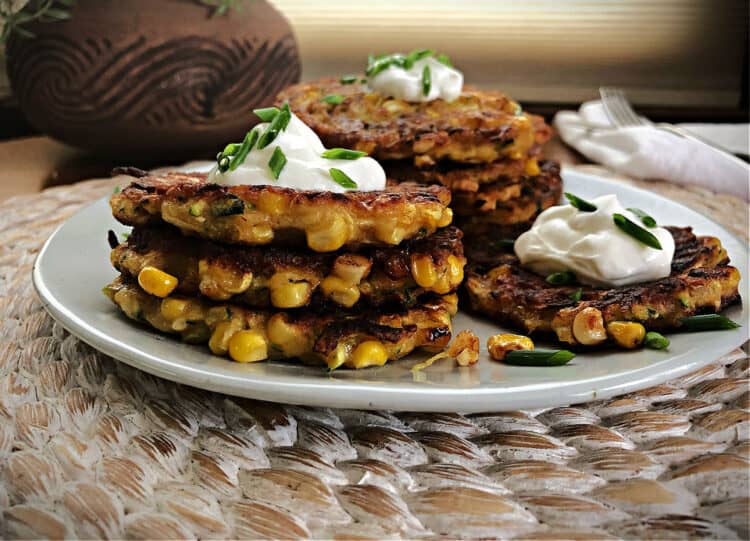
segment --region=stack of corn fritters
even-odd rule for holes
[[[207,175],[172,173],[155,177],[136,169],[118,171],[131,177],[129,186],[111,197],[112,214],[121,222],[135,228],[121,245],[110,235],[112,265],[122,274],[104,290],[126,315],[163,332],[179,334],[184,341],[208,344],[212,352],[245,363],[271,358],[295,358],[336,368],[343,365],[354,368],[377,365],[405,356],[416,348],[441,350],[451,338],[451,317],[456,312],[456,290],[462,281],[465,262],[460,231],[451,224],[450,192],[446,187],[403,184],[378,192],[350,192],[342,193],[300,191],[271,186],[221,186],[207,182]]]
[[[374,93],[361,83],[344,84],[332,79],[290,86],[277,97],[279,103],[288,102],[292,110],[315,131],[327,147],[344,147],[364,151],[381,163],[391,180],[444,185],[452,191],[455,222],[466,234],[467,241],[488,238],[503,239],[514,238],[529,227],[541,211],[559,202],[562,188],[558,163],[540,160],[541,145],[552,135],[543,118],[523,112],[518,103],[499,92],[482,91],[468,87],[452,103],[442,100],[414,103]],[[336,101],[322,98],[336,96]]]

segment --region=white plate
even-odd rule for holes
[[[482,359],[473,367],[459,368],[446,359],[414,376],[409,370],[423,355],[411,357],[385,366],[357,371],[341,369],[330,374],[322,369],[289,362],[237,363],[211,355],[205,347],[187,345],[151,331],[125,318],[100,291],[117,274],[110,266],[106,232],[110,228],[119,234],[127,229],[113,220],[106,200],[100,200],[69,219],[48,240],[35,263],[33,281],[46,309],[74,335],[101,351],[132,366],[173,381],[228,394],[279,402],[319,406],[422,411],[450,411],[471,412],[554,406],[599,399],[653,385],[696,369],[745,342],[748,337],[748,308],[734,305],[725,314],[744,326],[736,330],[672,335],[668,352],[650,350],[597,352],[581,354],[563,367],[517,367],[490,361],[484,348],[487,338],[506,329],[462,312],[454,320],[454,330],[472,329],[482,342]],[[615,192],[626,207],[640,207],[665,224],[694,226],[696,233],[719,236],[742,275],[741,294],[747,300],[748,247],[720,226],[688,208],[651,193],[596,177],[568,171],[564,172],[565,188],[587,198]]]

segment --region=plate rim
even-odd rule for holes
[[[495,385],[471,388],[459,387],[405,386],[384,385],[346,380],[283,381],[266,375],[213,373],[209,374],[195,367],[162,358],[151,352],[109,336],[62,304],[44,281],[40,264],[63,227],[75,216],[102,201],[106,196],[83,207],[56,227],[40,249],[34,261],[32,273],[33,286],[45,310],[69,332],[93,348],[139,370],[179,383],[225,394],[282,403],[321,407],[469,413],[501,409],[507,405],[484,404],[478,407],[476,402],[520,392],[516,389]],[[513,397],[513,409],[544,408],[602,399],[648,387],[686,374],[714,361],[747,341],[748,330],[745,324],[736,341],[722,341],[714,354],[655,371],[651,365],[637,370],[642,377],[608,382],[615,376],[603,375],[597,378],[564,382],[563,389],[526,389],[523,395]],[[588,180],[632,191],[638,195],[665,200],[670,204],[699,215],[742,246],[744,241],[711,218],[680,203],[641,188],[589,173],[569,170],[562,173],[583,177]],[[670,358],[672,363],[692,353],[692,349]],[[449,400],[451,405],[442,407],[434,401]],[[602,385],[591,391],[592,383],[602,379]],[[425,397],[430,397],[429,406],[422,405]],[[739,286],[745,300],[747,293]],[[747,276],[741,278],[747,285]]]

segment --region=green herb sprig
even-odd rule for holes
[[[613,213],[613,219],[614,223],[619,229],[644,244],[654,249],[661,250],[663,249],[661,244],[657,237],[645,229],[641,227],[620,213]]]
[[[437,54],[433,49],[418,49],[404,55],[398,53],[387,55],[368,56],[368,61],[365,73],[368,78],[374,77],[383,71],[393,66],[405,69],[411,69],[417,61],[433,56],[436,60],[449,67],[454,67],[446,54]]]
[[[503,361],[507,364],[525,366],[560,366],[566,364],[575,357],[575,354],[567,350],[533,349],[535,350],[514,350],[507,353]]]

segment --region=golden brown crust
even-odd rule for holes
[[[456,100],[449,102],[440,99],[422,103],[412,103],[371,92],[362,83],[342,84],[332,78],[290,86],[277,96],[278,104],[288,101],[294,113],[316,132],[327,147],[345,147],[364,151],[377,159],[386,160],[417,158],[419,163],[449,160],[465,163],[488,163],[504,158],[523,159],[532,148],[549,139],[552,133],[541,117],[521,112],[520,106],[502,93],[466,87]],[[339,104],[329,104],[320,100],[331,94],[343,96],[344,100]]]
[[[163,300],[147,294],[132,282],[119,277],[103,291],[128,317],[162,332],[179,335],[186,342],[202,344],[211,342],[212,350],[216,353],[226,354],[226,344],[234,333],[245,330],[257,331],[268,343],[269,359],[298,358],[304,361],[336,367],[342,365],[351,366],[351,355],[356,346],[368,340],[379,341],[384,347],[390,360],[399,359],[417,348],[439,350],[447,345],[451,336],[450,312],[452,300],[437,298],[432,304],[424,304],[405,311],[389,313],[360,311],[356,312],[332,311],[321,313],[317,310],[269,311],[244,307],[238,305],[211,303],[199,297],[176,295]],[[187,317],[170,318],[164,304],[171,301],[184,302],[183,312]],[[285,336],[284,342],[275,343],[279,336]]]
[[[190,295],[202,294],[209,299],[262,307],[275,306],[282,308],[332,304],[350,307],[355,305],[386,306],[411,306],[425,293],[447,294],[456,290],[463,278],[464,257],[460,230],[454,227],[445,228],[424,239],[406,241],[397,247],[371,248],[358,252],[317,253],[287,248],[231,246],[182,236],[176,228],[163,226],[137,226],[126,241],[113,249],[111,255],[112,264],[119,271],[134,278],[147,266],[155,267],[179,279],[178,292]],[[426,257],[432,265],[436,276],[434,283],[419,285],[413,275],[415,262]],[[284,305],[283,289],[288,283],[305,284],[309,293],[297,299],[294,306]]]
[[[615,321],[637,321],[648,330],[679,330],[680,318],[701,313],[716,312],[739,300],[738,285],[740,277],[737,269],[728,265],[727,255],[717,238],[709,237],[696,237],[690,228],[669,227],[670,231],[675,239],[676,249],[670,276],[653,282],[603,290],[586,286],[554,286],[547,283],[544,278],[524,269],[512,253],[501,253],[487,245],[484,254],[475,249],[474,259],[467,269],[466,288],[472,308],[502,323],[509,324],[529,333],[554,334],[560,341],[576,344],[571,328],[575,316],[585,308],[592,307],[601,311],[605,324]],[[581,300],[577,301],[572,297],[580,288]]]
[[[453,212],[449,209],[450,193],[445,187],[404,184],[374,192],[350,192],[342,193],[301,191],[271,186],[221,186],[207,182],[207,175],[198,173],[169,173],[158,176],[144,174],[134,177],[130,185],[111,197],[110,204],[115,218],[127,225],[142,225],[166,222],[176,226],[186,233],[221,242],[252,245],[275,243],[300,244],[306,238],[307,245],[315,251],[324,252],[360,245],[397,245],[405,239],[425,237],[450,224]],[[128,170],[131,175],[137,172]]]

